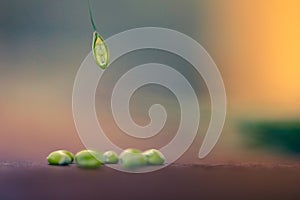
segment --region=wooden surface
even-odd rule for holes
[[[70,199],[74,200],[125,199],[138,199],[142,200],[149,199],[157,200],[164,199],[223,199],[285,199],[300,199],[300,167],[296,165],[291,166],[236,165],[229,164],[221,165],[173,165],[156,172],[145,174],[131,174],[118,172],[107,167],[95,170],[87,170],[79,169],[74,165],[63,167],[49,166],[45,163],[11,162],[0,162],[0,200],[31,199]]]

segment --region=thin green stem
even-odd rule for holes
[[[95,32],[96,30],[97,32],[97,29],[95,25],[93,17],[92,12],[90,1],[91,0],[88,0],[88,4],[89,10],[90,19],[92,26]]]

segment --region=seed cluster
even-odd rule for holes
[[[137,149],[130,148],[123,151],[119,156],[113,151],[107,151],[103,153],[99,151],[91,150],[83,150],[75,154],[75,156],[70,152],[66,150],[58,150],[53,152],[48,155],[47,160],[50,165],[58,165],[60,166],[72,164],[75,159],[75,161],[77,166],[81,168],[98,168],[106,164],[116,164],[120,163],[123,168],[128,169],[133,169],[144,166],[151,165],[163,165],[165,161],[164,155],[159,151],[155,149],[150,149],[143,152]]]

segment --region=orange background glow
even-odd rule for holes
[[[230,1],[213,1],[212,7],[217,8],[219,13],[215,18],[214,24],[220,23],[216,31],[218,32],[216,37],[218,42],[215,46],[222,47],[217,53],[223,54],[222,59],[220,64],[226,63],[225,77],[227,85],[227,89],[232,98],[231,105],[234,106],[239,104],[243,106],[248,105],[250,110],[254,106],[261,108],[277,109],[283,112],[292,112],[296,115],[299,111],[300,93],[300,83],[299,79],[300,69],[300,11],[299,13],[300,2],[295,0],[279,1],[262,1],[256,0],[252,1],[248,1],[228,0]]]

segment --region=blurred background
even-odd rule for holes
[[[210,155],[203,160],[197,160],[197,154],[209,121],[209,98],[203,81],[194,72],[189,64],[173,55],[165,52],[147,50],[142,52],[134,52],[121,58],[114,63],[109,70],[119,76],[140,60],[170,64],[190,78],[194,88],[198,90],[202,119],[198,136],[193,145],[179,161],[186,162],[214,163],[221,162],[282,163],[298,162],[300,143],[299,139],[300,101],[300,1],[290,0],[267,1],[251,0],[187,0],[144,1],[134,0],[118,1],[92,0],[95,21],[103,37],[107,38],[117,33],[133,28],[148,26],[163,27],[179,31],[198,41],[210,54],[219,68],[224,80],[228,101],[228,110],[226,123],[221,138]],[[76,132],[72,115],[72,91],[74,79],[82,61],[91,50],[92,28],[89,21],[87,1],[79,0],[57,0],[47,1],[29,0],[25,1],[9,0],[0,0],[0,160],[23,160],[42,161],[48,153],[56,149],[67,149],[75,152],[84,148]],[[132,100],[132,114],[137,123],[143,124],[147,123],[147,110],[151,104],[159,102],[165,105],[171,118],[160,135],[148,142],[132,140],[123,136],[113,123],[107,100],[114,80],[104,80],[99,86],[96,98],[99,118],[107,133],[115,142],[124,147],[135,146],[140,148],[159,147],[172,138],[172,134],[176,131],[179,114],[177,101],[171,93],[162,88],[151,86],[140,89]]]

